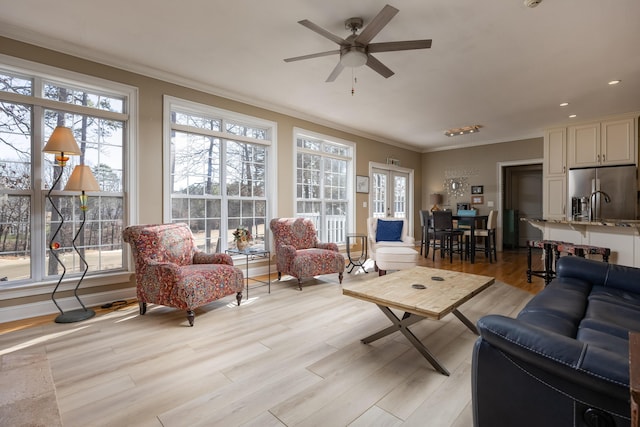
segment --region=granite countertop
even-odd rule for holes
[[[604,219],[596,221],[565,220],[548,219],[538,218],[521,218],[521,221],[536,222],[544,222],[552,224],[565,224],[573,226],[599,226],[622,227],[640,227],[640,220],[611,219]]]

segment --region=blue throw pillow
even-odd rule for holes
[[[376,234],[376,241],[402,241],[402,235],[403,221],[399,220],[378,220]]]

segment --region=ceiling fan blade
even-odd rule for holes
[[[312,54],[305,55],[294,57],[284,59],[285,62],[290,62],[302,60],[315,58],[320,57],[327,56],[340,53],[340,49],[336,49],[338,50],[335,50],[323,52]]]
[[[428,39],[423,40],[403,41],[389,42],[375,43],[369,44],[367,48],[369,52],[373,53],[380,52],[396,51],[418,49],[423,49],[430,48],[432,44],[432,40]]]
[[[395,74],[394,72],[387,67],[378,60],[369,54],[366,65],[383,76],[383,77],[388,78]]]
[[[338,62],[338,63],[326,80],[326,82],[333,82],[341,72],[344,68],[344,65],[340,62]]]
[[[354,40],[355,42],[363,45],[367,45],[388,23],[399,11],[399,10],[387,4],[373,19]]]
[[[333,41],[339,45],[348,44],[344,39],[333,34],[308,20],[304,20],[298,21],[298,23],[319,34],[328,39]]]

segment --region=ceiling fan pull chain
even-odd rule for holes
[[[356,69],[352,68],[352,87],[351,92],[352,96],[354,96],[355,90],[355,84],[357,84],[357,78],[355,75],[355,70]]]

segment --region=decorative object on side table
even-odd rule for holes
[[[239,251],[244,251],[249,246],[251,238],[251,233],[248,228],[244,226],[239,226],[233,233],[234,239],[236,246]]]
[[[439,204],[442,204],[443,200],[443,198],[442,194],[436,193],[430,195],[430,200],[433,205],[433,206],[430,211],[439,211],[440,209]]]

